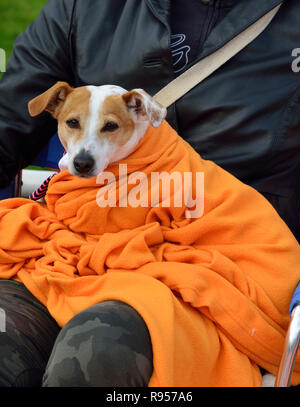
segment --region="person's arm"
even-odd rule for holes
[[[50,0],[42,10],[37,19],[16,39],[12,54],[7,66],[7,70],[0,82],[0,188],[5,187],[19,170],[27,166],[43,147],[58,128],[56,122],[47,112],[36,118],[31,118],[28,112],[27,103],[34,97],[53,85],[58,80],[66,81],[72,84],[73,78],[69,38],[75,0]]]

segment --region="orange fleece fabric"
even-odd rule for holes
[[[157,129],[150,127],[145,136],[128,158],[106,169],[116,176],[112,183],[121,196],[121,185],[119,178],[119,163],[127,164],[128,175],[140,171],[150,178],[152,172],[198,172],[204,174],[204,213],[196,219],[186,217],[186,206],[177,207],[172,199],[170,206],[120,206],[100,208],[96,199],[107,186],[103,180],[100,185],[95,178],[83,179],[73,176],[67,171],[61,172],[51,180],[45,204],[21,198],[0,201],[0,278],[20,280],[48,309],[60,326],[64,326],[75,314],[101,301],[118,300],[126,302],[137,310],[146,322],[151,336],[154,358],[154,371],[148,386],[261,386],[261,376],[258,365],[276,375],[289,321],[289,302],[300,278],[300,250],[297,242],[288,228],[265,198],[212,162],[203,159],[165,122]],[[292,383],[300,384],[300,360],[298,356]],[[136,191],[137,184],[127,184],[128,193],[136,194],[137,199],[141,197]],[[197,195],[197,186],[194,176],[190,187]],[[171,188],[173,195],[175,189],[172,183]]]

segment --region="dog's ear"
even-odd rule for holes
[[[57,117],[58,113],[64,102],[69,93],[73,92],[73,89],[68,83],[64,82],[58,82],[46,91],[40,95],[31,100],[28,104],[28,109],[31,116],[36,116],[44,111],[48,111],[50,113],[55,117]]]
[[[148,94],[144,90],[140,89],[134,89],[122,95],[123,100],[124,100],[133,118],[137,122],[146,121],[150,121],[153,127],[159,127],[163,120],[165,119],[167,112],[166,108],[161,105],[157,102]]]

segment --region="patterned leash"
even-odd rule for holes
[[[30,194],[28,198],[31,200],[37,201],[45,196],[47,192],[50,180],[57,174],[52,174],[41,184],[39,188],[35,190],[32,194]]]
[[[29,195],[28,199],[36,201],[44,197],[45,197],[46,194],[48,189],[49,184],[51,180],[56,174],[60,172],[60,165],[59,163],[58,166],[59,168],[49,168],[56,172],[48,177],[40,186],[39,188],[35,190],[32,194]],[[62,156],[63,158],[66,154],[66,151],[65,150]]]

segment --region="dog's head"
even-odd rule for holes
[[[28,107],[31,116],[36,116],[45,111],[51,113],[58,122],[58,131],[59,137],[67,153],[60,162],[61,169],[68,168],[69,172],[76,176],[87,177],[98,176],[109,164],[127,158],[142,138],[150,124],[154,127],[159,127],[166,115],[166,109],[158,103],[142,89],[136,89],[128,91],[118,86],[109,85],[99,86],[86,86],[74,88],[65,82],[57,82],[55,85],[29,102]]]

